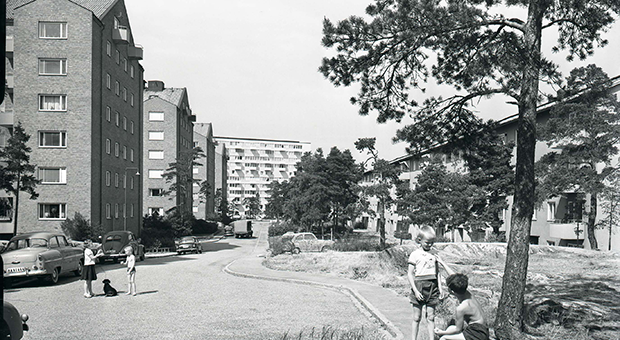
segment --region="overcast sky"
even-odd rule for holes
[[[327,152],[333,145],[342,150],[350,149],[358,160],[363,159],[355,150],[353,143],[360,137],[376,137],[381,158],[392,159],[405,154],[405,144],[392,144],[391,140],[400,125],[396,123],[376,124],[376,113],[363,117],[357,113],[358,108],[349,103],[349,98],[356,94],[356,88],[336,88],[317,71],[323,57],[331,53],[321,45],[323,17],[327,17],[333,21],[341,20],[353,14],[362,15],[370,0],[125,0],[135,42],[144,46],[144,59],[141,63],[145,69],[145,80],[161,80],[169,87],[184,87],[188,89],[190,105],[199,122],[212,122],[215,136],[244,137],[296,140],[311,142],[313,149],[320,147]],[[568,63],[558,56],[563,72],[567,72],[574,67],[591,63],[599,65],[612,77],[620,74],[620,23],[607,35],[611,44],[584,63]],[[515,113],[516,108],[497,100],[477,106],[480,115],[486,118],[500,119]],[[416,97],[420,103],[424,97]]]

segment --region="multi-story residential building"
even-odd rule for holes
[[[590,210],[590,195],[585,192],[564,192],[561,196],[549,197],[533,214],[530,241],[533,244],[590,247],[586,233],[587,214]],[[440,156],[449,171],[465,170],[465,165],[458,153],[447,154],[440,148],[425,151],[420,154],[402,156],[391,161],[392,164],[400,164],[402,170],[401,179],[409,181],[411,189],[415,186],[417,176],[421,173],[426,161],[424,155],[431,155]],[[514,142],[516,148],[512,155],[516,154],[518,115],[512,115],[500,121],[496,131],[502,136],[506,142]],[[401,217],[389,210],[386,214],[386,232],[393,234]],[[513,196],[506,197],[510,207],[503,212],[503,227],[499,230],[510,232]],[[538,124],[544,124],[548,119],[553,102],[540,106],[536,120]],[[600,249],[608,249],[609,235],[609,230],[597,229],[596,236]],[[543,142],[537,142],[535,156],[537,160],[547,153],[551,151],[548,145]],[[451,236],[456,240],[469,240],[467,233],[462,229],[456,229]],[[376,228],[376,218],[367,215],[360,220],[370,228]],[[615,93],[620,91],[620,77],[615,77],[609,90]],[[613,234],[612,239],[612,249],[620,248],[620,234]],[[371,183],[374,177],[373,172],[367,172],[365,176],[364,183]],[[599,215],[596,220],[600,219],[602,209],[598,206]],[[415,226],[410,226],[410,231],[414,231]],[[513,156],[513,162],[517,162],[515,156]]]
[[[228,202],[227,190],[228,184],[227,180],[228,174],[227,165],[228,157],[228,153],[225,144],[216,142],[215,147],[215,188],[216,196],[219,190],[221,200]],[[215,206],[216,212],[219,207]]]
[[[144,195],[143,214],[151,214],[155,213],[162,215],[176,207],[191,213],[193,189],[192,182],[193,174],[192,163],[194,122],[196,117],[192,114],[186,88],[165,88],[165,84],[161,81],[148,81],[147,87],[144,91],[144,175],[143,179]],[[172,163],[176,163],[177,174],[176,179],[177,192],[170,192],[170,184],[162,176]]]
[[[213,136],[213,128],[211,123],[194,123],[194,147],[200,147],[204,153],[204,157],[196,161],[200,164],[193,168],[193,177],[201,184],[194,184],[193,193],[193,212],[195,217],[199,219],[205,219],[209,216],[214,214],[215,179],[216,148]],[[199,193],[200,187],[206,181],[207,192],[205,196]]]
[[[139,62],[142,58],[142,47],[135,44],[123,0],[7,0],[7,36],[6,73],[8,90],[0,114],[0,143],[4,143],[14,124],[21,122],[30,138],[28,146],[32,148],[30,163],[36,164],[36,175],[42,182],[37,186],[38,200],[29,200],[26,194],[20,199],[18,232],[59,229],[62,221],[79,212],[95,225],[101,225],[105,231],[127,229],[139,234],[141,223],[141,182],[134,175],[142,169],[142,113],[143,69]],[[0,220],[0,234],[4,237],[10,236],[12,227],[11,214],[4,211]],[[5,196],[2,200],[13,200]]]
[[[264,210],[268,193],[268,185],[273,181],[283,181],[288,180],[295,175],[296,168],[295,166],[303,154],[311,151],[311,143],[297,141],[228,137],[214,137],[218,143],[224,144],[228,152],[227,170],[228,192],[228,200],[236,206],[235,214],[243,216],[246,209],[244,198],[254,197],[258,191],[261,201],[261,210]]]

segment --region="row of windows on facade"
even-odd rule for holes
[[[107,186],[111,186],[111,171],[106,171],[105,176],[106,187]],[[119,173],[115,173],[114,178],[114,185],[117,189],[119,187],[120,177]],[[122,187],[125,188],[127,187],[127,174],[124,174],[122,181]],[[132,191],[134,188],[134,177],[130,175],[130,183],[129,187]]]
[[[262,156],[272,156],[276,154],[276,152],[281,155],[284,156],[291,156],[300,157],[302,152],[298,151],[287,151],[281,150],[283,151],[264,150],[261,150],[256,152],[251,152],[252,154],[256,154],[256,153]],[[244,157],[245,153],[248,150],[240,149],[235,149],[235,153],[239,154],[234,157]],[[245,156],[247,160],[247,157],[253,157],[251,156]]]
[[[130,121],[126,116],[122,116],[122,119],[120,112],[116,111],[114,121],[115,121],[115,125],[120,128],[122,124],[122,126],[123,130],[127,131],[129,129],[130,133],[133,135],[135,132],[135,125],[133,120]],[[112,111],[111,107],[107,106],[106,109],[106,120],[111,123],[112,119]]]
[[[121,155],[120,145],[117,141],[114,144],[114,156],[116,157],[120,157]],[[110,139],[106,139],[106,144],[105,146],[106,150],[106,154],[110,155],[112,151],[111,148],[111,141]],[[127,156],[128,156],[127,152],[128,150],[127,146],[123,145],[122,148],[122,158],[127,161]],[[134,163],[134,149],[130,147],[129,152],[129,160]]]
[[[128,91],[126,87],[123,87],[122,91],[121,93],[121,87],[120,83],[116,79],[114,89],[115,95],[120,97],[122,92],[122,98],[126,103],[128,100]],[[111,91],[111,75],[108,73],[106,76],[106,88]],[[132,107],[134,107],[135,103],[135,98],[133,93],[130,93],[129,96],[129,102]]]
[[[128,217],[133,218],[135,215],[135,206],[133,203],[129,205],[129,216],[125,215],[127,209],[126,208],[124,204],[115,203],[114,208],[114,214],[112,214],[112,207],[110,203],[106,203],[105,212],[106,219],[112,219],[113,217],[117,219],[120,217],[124,217],[122,218]]]
[[[124,72],[129,73],[130,77],[133,79],[135,76],[135,69],[133,65],[129,64],[127,58],[123,57],[121,57],[120,51],[116,48],[115,59],[117,65],[121,65],[121,60],[122,62],[122,67],[124,71]],[[112,43],[109,41],[107,41],[106,52],[107,56],[111,58],[112,56]]]
[[[150,130],[152,131],[148,131],[148,139],[152,141],[163,141],[164,139],[164,131],[160,131]],[[187,148],[191,148],[193,144],[188,140],[183,137],[181,137],[181,145]]]
[[[247,176],[243,177],[237,176],[228,176],[227,180],[232,181],[236,181],[251,180],[258,181],[258,180],[262,181],[269,182],[275,179],[282,178],[286,178],[283,176],[274,176],[270,177],[254,175],[255,176]],[[290,177],[294,175],[294,173],[290,173]]]
[[[266,184],[249,184],[250,188],[254,188],[252,189],[259,188],[268,188],[268,185]],[[243,184],[241,183],[229,183],[228,186],[230,188],[239,188],[243,187]]]
[[[235,166],[231,165],[232,170],[239,169],[243,167],[264,168],[270,169],[273,168],[287,169],[289,167],[295,167],[296,164],[274,164],[266,163],[268,164],[250,163],[235,163]]]
[[[66,220],[67,203],[38,203],[38,218],[41,220]],[[12,219],[13,213],[13,197],[6,197],[4,198],[0,198],[0,221],[7,221]],[[119,217],[125,209],[116,202],[114,209],[114,217],[119,219]],[[106,218],[111,220],[112,216],[111,203],[106,203]],[[134,204],[131,204],[129,213],[131,218],[135,216],[134,212],[135,208]],[[119,215],[119,209],[121,210]]]
[[[277,161],[290,160],[291,158],[295,161],[299,161],[299,157],[295,156],[294,153],[290,152],[289,151],[289,155],[291,155],[294,157],[277,157],[269,156],[271,157],[265,156],[233,156],[229,157],[233,160],[238,161],[244,160],[249,161]],[[239,164],[239,161],[235,163]]]
[[[66,112],[68,109],[68,102],[66,94],[39,94],[39,111],[62,112]],[[106,118],[109,123],[111,120],[111,108],[107,106],[106,111]],[[118,117],[119,113],[117,111],[117,126],[119,125],[118,121]],[[133,105],[133,99],[132,100],[132,107]],[[131,97],[133,98],[133,93]]]
[[[272,148],[279,149],[277,148],[285,149],[283,148],[296,149],[302,149],[302,145],[294,144],[286,144],[270,143],[250,142],[228,141],[229,142],[225,142],[230,146],[240,146],[249,148],[253,147],[264,148]],[[236,150],[241,150],[242,153],[244,151],[240,149],[239,149]]]
[[[256,195],[257,190],[229,190],[229,193],[233,195]]]
[[[164,122],[165,120],[165,113],[161,111],[149,111],[148,116],[149,123],[150,122]],[[189,132],[193,127],[193,126],[190,122],[185,119],[181,119],[180,124],[182,128]]]

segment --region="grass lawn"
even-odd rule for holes
[[[542,340],[576,339],[615,340],[620,339],[620,255],[616,253],[590,251],[581,249],[546,246],[531,246],[528,279],[526,291],[526,321],[529,333]],[[302,271],[343,277],[367,282],[391,289],[406,297],[410,291],[406,276],[406,263],[409,253],[416,247],[411,242],[382,252],[348,252],[304,253],[297,255],[284,254],[265,259],[264,266],[279,270]],[[444,259],[457,271],[469,275],[471,290],[483,307],[489,324],[493,324],[497,304],[501,291],[501,282],[505,259],[505,245],[485,243],[446,243],[435,245]],[[438,306],[438,325],[444,324],[454,311],[455,299],[451,297]]]

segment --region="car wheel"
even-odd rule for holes
[[[49,276],[48,279],[51,284],[55,284],[58,282],[59,278],[59,273],[60,275],[59,268],[57,267],[55,268],[54,268],[52,272]]]
[[[11,278],[4,278],[4,288],[9,289],[13,287],[13,279]]]
[[[75,276],[80,277],[82,275],[83,267],[83,262],[81,259],[78,264],[78,266],[77,270],[74,271]]]
[[[113,264],[114,262],[115,264],[119,262],[118,258],[114,258],[113,260]]]
[[[324,246],[321,248],[321,252],[326,252],[332,249],[331,248],[330,246]]]
[[[300,249],[296,247],[297,248],[295,248],[291,251],[293,255],[294,254],[298,254],[300,253]]]

